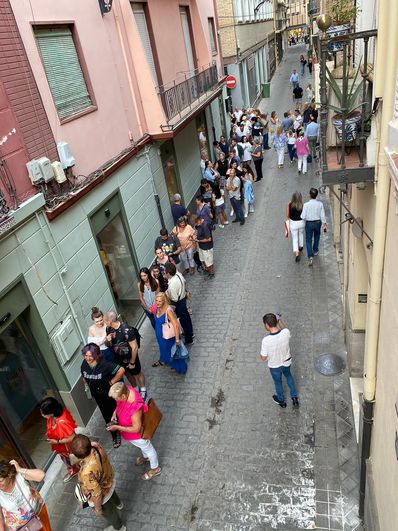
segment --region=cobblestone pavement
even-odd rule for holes
[[[164,472],[149,483],[140,480],[140,471],[132,462],[137,450],[125,443],[118,451],[110,448],[110,438],[104,431],[102,420],[97,413],[89,425],[90,432],[105,442],[117,472],[117,489],[125,505],[124,516],[128,530],[286,530],[305,529],[360,530],[357,514],[357,457],[347,371],[338,377],[323,377],[314,370],[314,358],[324,352],[333,352],[345,357],[340,287],[331,233],[321,237],[320,253],[311,269],[304,260],[294,263],[290,240],[284,239],[284,208],[293,191],[299,189],[306,195],[310,186],[320,183],[311,165],[307,176],[298,176],[296,168],[285,163],[284,169],[277,170],[275,151],[269,150],[264,161],[265,179],[255,185],[256,209],[242,228],[237,223],[215,233],[216,279],[207,280],[197,274],[188,281],[193,294],[192,307],[196,338],[187,375],[183,377],[173,374],[167,369],[152,368],[151,364],[157,357],[157,349],[152,330],[146,322],[141,356],[151,396],[155,397],[164,413],[164,419],[154,439]],[[259,359],[260,343],[264,333],[261,317],[266,311],[280,311],[292,333],[293,373],[298,385],[301,404],[298,410],[280,408],[272,402],[273,385],[265,363]],[[56,504],[49,502],[56,531],[104,529],[104,521],[76,508],[72,484],[68,484],[60,495],[55,486]],[[269,112],[274,109],[280,113],[291,105],[288,79],[304,47],[290,48],[272,81],[270,100],[262,100],[261,107]],[[329,215],[327,196],[323,196],[326,208]]]

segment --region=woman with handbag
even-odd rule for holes
[[[155,330],[160,352],[160,359],[151,366],[156,367],[168,365],[178,373],[185,374],[187,370],[187,364],[185,360],[181,359],[173,359],[171,355],[171,350],[174,345],[180,346],[180,325],[173,311],[169,305],[169,301],[165,293],[158,293],[156,296],[154,312],[155,320]]]
[[[42,498],[37,490],[30,486],[29,481],[39,482],[43,481],[45,474],[43,470],[22,468],[17,461],[13,460],[9,462],[2,460],[0,462],[0,530],[17,531],[52,531],[46,506]]]
[[[66,467],[67,473],[63,480],[65,483],[69,481],[78,473],[78,466],[71,463],[70,456],[70,450],[69,445],[72,441],[75,435],[75,429],[77,425],[69,411],[53,397],[47,397],[41,402],[40,407],[41,415],[47,420],[46,437],[47,442],[51,445],[51,449],[59,455]]]
[[[109,389],[113,384],[122,379],[125,372],[124,368],[117,364],[103,360],[100,354],[100,348],[95,343],[89,343],[81,350],[84,357],[81,367],[81,374],[85,384],[85,388],[87,395],[94,398],[106,423],[109,424],[116,405],[113,399],[108,396]],[[119,431],[114,431],[111,433],[113,441],[113,447],[118,448],[121,444]]]
[[[150,469],[142,475],[142,480],[149,480],[157,476],[161,473],[161,467],[159,467],[158,457],[157,453],[150,440],[143,439],[141,434],[142,426],[142,415],[148,411],[148,407],[143,401],[139,393],[133,387],[125,385],[123,382],[118,382],[111,387],[109,391],[109,396],[116,401],[116,408],[112,417],[117,423],[107,427],[108,431],[118,430],[121,434],[122,438],[137,447],[141,449],[142,457],[135,458],[135,465],[139,466],[148,463],[150,464]]]

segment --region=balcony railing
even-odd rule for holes
[[[367,144],[370,133],[369,129],[371,121],[371,99],[369,87],[373,65],[369,63],[369,41],[377,36],[377,29],[355,33],[350,32],[340,35],[324,35],[319,40],[318,48],[320,87],[320,159],[323,184],[344,184],[360,182],[374,181],[374,162],[367,157]],[[341,101],[337,101],[337,106],[341,108],[341,116],[332,116],[337,111],[332,109],[332,105],[336,105],[333,99],[335,95],[327,78],[327,62],[332,76],[334,71],[340,69],[340,75],[334,76],[337,84],[341,84]],[[352,124],[351,118],[348,114],[348,101],[358,86],[357,100],[354,104],[358,111],[351,114],[356,116],[356,123]],[[354,72],[359,70],[356,80]],[[348,78],[348,83],[340,81]],[[336,119],[341,119],[339,124]]]
[[[159,87],[159,94],[168,122],[177,116],[181,116],[188,109],[192,108],[199,99],[202,96],[211,91],[218,85],[218,74],[216,65],[214,64],[179,83],[173,85],[169,88]]]

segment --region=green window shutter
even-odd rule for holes
[[[55,28],[35,29],[35,34],[39,47],[50,88],[60,119],[65,119],[77,114],[92,106],[92,102],[87,87],[76,50],[71,31],[68,27],[61,26]]]

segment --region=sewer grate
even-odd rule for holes
[[[333,353],[325,353],[316,358],[314,364],[317,371],[321,374],[327,376],[331,376],[341,374],[344,370],[346,365],[344,359],[338,355]]]

